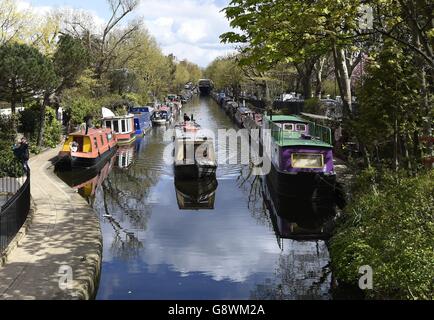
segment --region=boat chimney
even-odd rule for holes
[[[90,116],[86,116],[85,119],[85,126],[86,130],[85,133],[87,136],[89,128],[92,126],[92,117]]]

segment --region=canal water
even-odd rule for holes
[[[89,201],[100,218],[104,242],[102,271],[97,299],[330,299],[331,276],[328,265],[329,255],[324,239],[327,234],[328,222],[335,212],[333,206],[279,198],[269,186],[266,178],[252,176],[249,165],[219,165],[217,179],[198,183],[183,183],[174,179],[172,166],[164,162],[164,149],[171,142],[163,140],[166,127],[153,128],[145,137],[129,147],[119,149],[118,153],[98,173],[63,172],[58,175]],[[238,128],[211,98],[196,98],[182,109],[188,114],[193,114],[198,123],[211,130]]]

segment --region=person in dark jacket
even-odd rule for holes
[[[189,116],[185,113],[184,114],[184,122],[187,122],[191,120]]]
[[[26,138],[23,137],[20,142],[14,149],[14,153],[17,158],[22,162],[23,167],[26,172],[29,172],[30,169],[28,165],[29,155],[29,146],[27,142]]]

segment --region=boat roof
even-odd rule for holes
[[[275,122],[296,122],[309,124],[309,121],[303,119],[297,116],[293,115],[272,115],[271,119],[270,120],[270,115],[266,115],[265,118],[270,121]]]
[[[131,107],[130,110],[133,112],[150,112],[152,108],[153,107],[144,106],[139,106],[135,107]]]
[[[107,133],[108,132],[112,132],[112,130],[107,128],[97,128],[99,129],[94,128],[90,128],[88,129],[88,133],[87,135],[85,130],[83,130],[74,132],[69,134],[69,136],[89,136],[97,134]]]
[[[252,110],[246,107],[240,107],[239,109],[238,107],[238,112],[243,113],[253,112],[252,111]]]
[[[293,138],[283,138],[275,141],[279,146],[284,147],[294,147],[298,146],[303,147],[315,147],[332,148],[333,146],[329,144],[318,139],[313,139]]]
[[[121,119],[135,118],[133,114],[126,114],[128,115],[116,116],[104,117],[103,120]]]

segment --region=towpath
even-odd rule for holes
[[[7,255],[6,264],[0,268],[0,299],[92,299],[96,293],[100,270],[102,251],[102,237],[98,218],[91,207],[72,189],[65,184],[54,174],[51,160],[56,156],[58,148],[44,152],[30,160],[31,174],[31,193],[34,204],[33,216],[25,235]]]

